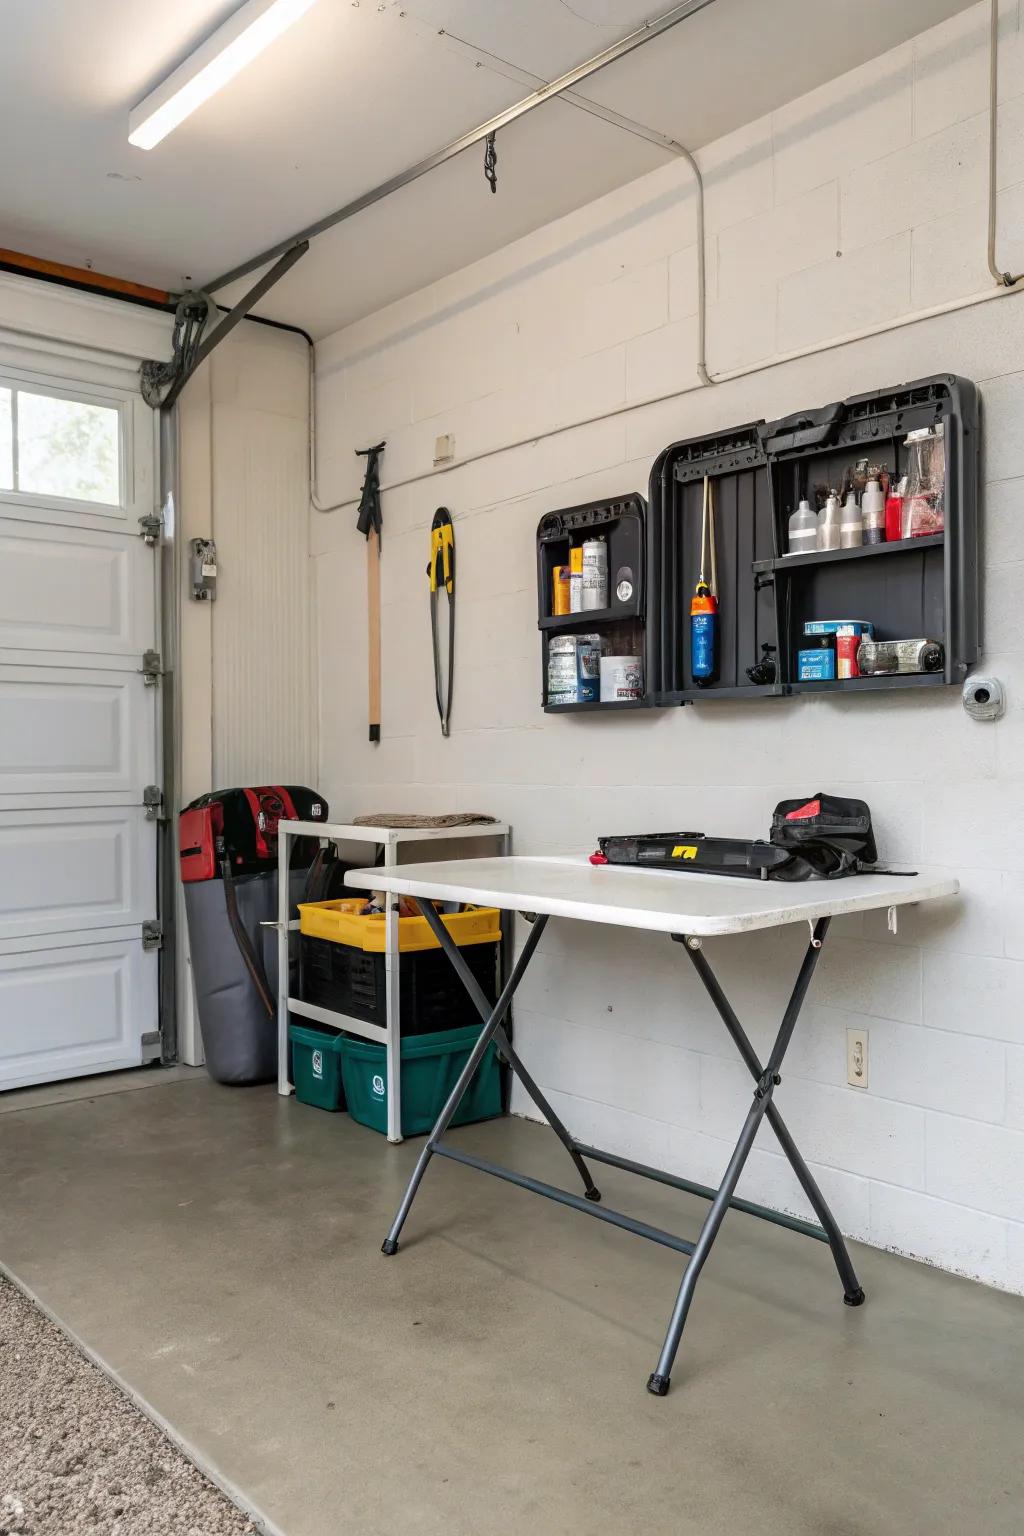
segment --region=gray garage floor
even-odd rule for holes
[[[286,1536],[523,1536],[742,1536],[959,1536],[1024,1530],[1024,1467],[1019,1441],[1024,1394],[1024,1302],[865,1248],[856,1253],[869,1304],[855,1312],[844,1307],[828,1250],[746,1217],[731,1215],[702,1280],[669,1398],[655,1401],[644,1390],[679,1277],[679,1257],[440,1159],[431,1168],[398,1257],[383,1259],[378,1246],[420,1143],[394,1148],[346,1120],[278,1099],[272,1090],[226,1090],[190,1077],[160,1088],[27,1107],[0,1116],[0,1260]],[[565,1156],[543,1128],[510,1120],[456,1132],[463,1144],[559,1183]],[[693,1234],[704,1204],[603,1169],[605,1197],[658,1224]]]

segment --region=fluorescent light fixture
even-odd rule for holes
[[[148,151],[233,78],[312,6],[315,0],[246,0],[243,4],[166,79],[129,114],[129,143]]]

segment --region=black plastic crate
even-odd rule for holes
[[[386,1026],[385,954],[302,934],[300,938],[300,985],[302,1000],[372,1023]],[[399,969],[400,1032],[405,1036],[431,1033],[480,1023],[479,1014],[447,956],[439,948],[401,953]],[[498,941],[461,946],[459,952],[490,1003],[497,1001]]]

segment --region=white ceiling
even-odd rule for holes
[[[364,192],[528,93],[521,71],[550,80],[669,7],[670,0],[320,0],[277,43],[160,145],[148,153],[127,145],[128,111],[235,8],[236,0],[4,0],[0,80],[0,246],[172,289],[213,278]],[[499,194],[491,198],[477,147],[320,239],[260,307],[262,313],[323,334],[505,244],[663,162],[662,151],[560,102],[550,102],[499,134]],[[696,149],[968,6],[968,0],[719,0],[586,83],[583,93]]]

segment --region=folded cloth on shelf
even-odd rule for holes
[[[453,813],[437,815],[423,815],[400,813],[389,813],[358,816],[353,819],[352,825],[393,829],[440,828],[454,828],[484,823],[496,823],[497,817],[477,813]]]

